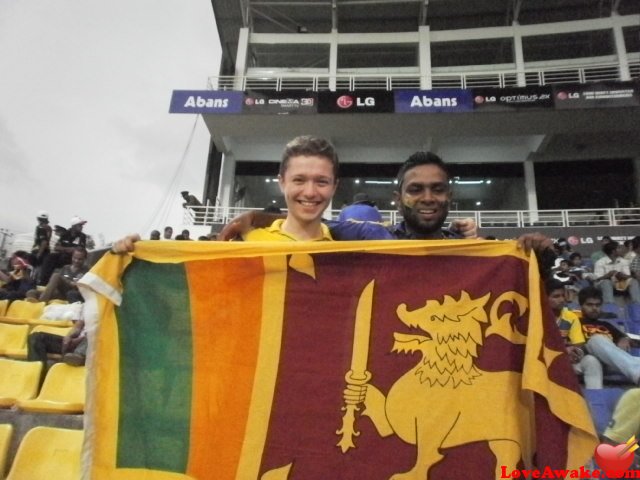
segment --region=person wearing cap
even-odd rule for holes
[[[49,217],[47,211],[39,211],[37,218],[38,224],[35,229],[34,238],[34,243],[32,250],[33,265],[38,266],[42,264],[45,258],[50,252],[50,243],[52,235],[52,229],[49,223]]]
[[[338,221],[359,221],[382,222],[382,216],[376,207],[375,202],[371,201],[369,197],[366,193],[361,192],[354,195],[352,204],[342,209],[339,215]]]
[[[69,229],[63,229],[55,246],[52,253],[47,256],[42,266],[38,282],[39,285],[47,285],[54,270],[70,264],[74,250],[78,247],[86,248],[87,238],[83,231],[83,225],[87,222],[78,216],[73,216],[70,222],[71,225]]]

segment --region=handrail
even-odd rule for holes
[[[450,211],[448,219],[474,218],[479,228],[499,228],[584,227],[621,226],[640,225],[640,208],[618,208],[616,209],[577,209],[555,210],[511,210],[489,211]],[[257,210],[252,208],[215,206],[187,207],[184,211],[183,220],[185,225],[215,225],[226,224],[242,213]],[[399,221],[399,213],[394,210],[380,210],[384,221],[392,224]],[[325,213],[327,218],[337,219],[341,210],[332,210]]]
[[[330,74],[280,72],[272,73],[263,73],[241,76],[212,76],[208,78],[208,88],[212,90],[237,90],[244,91],[254,89],[280,91],[294,90],[321,91],[330,91],[331,80],[335,80],[336,90],[375,90],[418,89],[430,80],[433,89],[454,88],[492,87],[501,88],[518,86],[518,71],[514,68],[466,72],[431,73],[427,76],[422,76],[418,73],[403,73],[383,74],[369,73],[328,75]],[[581,65],[571,65],[540,67],[525,67],[523,73],[526,86],[540,86],[564,83],[587,83],[603,81],[621,81],[620,66],[616,61],[607,63],[588,63]],[[628,62],[632,78],[640,78],[640,61]]]

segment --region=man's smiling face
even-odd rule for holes
[[[451,198],[451,191],[447,174],[438,165],[426,164],[413,167],[405,173],[401,186],[401,191],[396,193],[396,200],[399,206],[399,211],[403,216],[408,230],[420,237],[427,238],[438,238],[443,224],[448,214],[449,205]]]

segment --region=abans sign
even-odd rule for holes
[[[398,90],[394,92],[395,100],[395,113],[426,113],[459,112],[467,112],[473,110],[473,105],[472,94],[470,90],[456,89],[440,89],[436,90]]]
[[[243,96],[242,92],[228,91],[221,92],[217,91],[196,91],[174,90],[172,95],[170,107],[170,113],[194,113],[205,114],[209,113],[222,114],[233,114],[240,113],[242,109],[242,102]]]

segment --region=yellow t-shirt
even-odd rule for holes
[[[246,241],[302,241],[293,235],[282,230],[284,219],[278,219],[273,222],[270,227],[254,229],[242,238]],[[322,233],[322,237],[312,241],[329,241],[333,240],[331,236],[328,228],[325,224],[321,224]]]
[[[566,308],[564,308],[561,313],[560,317],[557,322],[561,335],[565,340],[568,345],[572,345],[585,343],[585,339],[579,317],[577,315]]]

